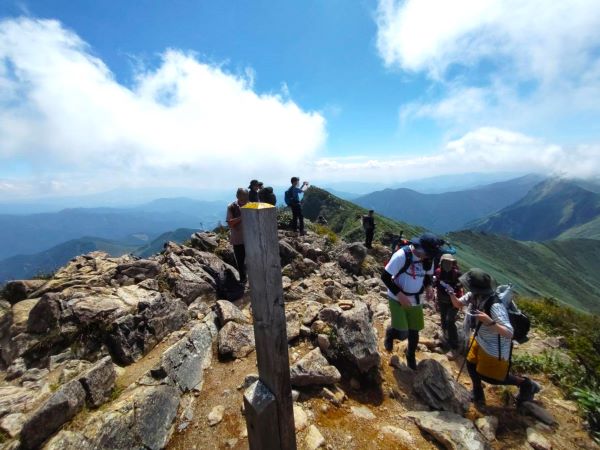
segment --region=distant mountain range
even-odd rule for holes
[[[57,212],[26,215],[0,215],[0,259],[18,255],[24,255],[38,253],[65,242],[85,236],[92,236],[102,239],[131,243],[132,238],[138,241],[133,244],[142,245],[155,238],[162,233],[178,228],[213,229],[220,220],[225,220],[226,202],[209,202],[180,198],[156,200],[140,206],[125,209],[113,208],[87,208],[67,209]]]
[[[481,231],[503,235],[522,240],[542,241],[557,238],[581,237],[590,238],[600,238],[600,194],[585,189],[577,182],[560,179],[550,179],[536,185],[519,201],[485,218],[471,223],[470,228]]]
[[[520,294],[539,297],[552,297],[564,303],[589,312],[600,313],[600,262],[600,240],[586,239],[571,239],[557,240],[540,243],[518,241],[507,237],[467,230],[447,234],[446,238],[458,249],[457,257],[463,270],[473,267],[479,267],[489,272],[500,283],[512,283]],[[364,213],[365,209],[322,190],[311,187],[306,195],[305,213],[312,219],[323,213],[333,229],[348,240],[362,240],[364,236],[359,220],[352,220],[358,215]],[[382,217],[375,218],[381,228],[378,232],[404,230],[406,238],[416,236],[422,232],[422,228]]]
[[[143,257],[148,257],[161,252],[165,243],[169,241],[181,243],[189,239],[198,229],[181,228],[174,231],[164,233],[153,240],[141,246],[133,240],[126,242],[117,241],[93,237],[85,237],[68,241],[36,254],[13,256],[0,261],[0,285],[9,280],[16,279],[29,279],[33,277],[46,275],[65,265],[70,260],[76,256],[95,251],[103,251],[112,256],[119,256],[127,254]]]
[[[38,276],[43,276],[53,272],[58,268],[64,265],[75,256],[88,253],[94,251],[104,251],[114,256],[118,256],[132,252],[136,250],[139,246],[99,238],[89,237],[84,237],[78,239],[70,240],[42,252],[29,255],[17,255],[0,261],[0,284],[11,279],[27,279]]]
[[[531,188],[540,182],[544,178],[538,175],[531,174],[521,177],[465,190],[435,194],[424,194],[408,188],[392,189],[387,189],[359,197],[353,200],[357,204],[368,209],[373,209],[383,215],[396,220],[400,220],[419,225],[430,230],[441,233],[465,228],[468,223],[497,211],[517,201],[525,196]]]

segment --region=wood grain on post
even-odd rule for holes
[[[275,397],[277,406],[279,444],[281,449],[296,449],[296,444],[290,378],[287,337],[277,225],[277,211],[274,206],[264,203],[250,203],[241,208],[247,271],[250,287],[257,360],[260,381],[268,388]],[[257,448],[250,442],[251,448]]]

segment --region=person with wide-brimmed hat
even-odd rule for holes
[[[468,292],[459,299],[452,290],[448,288],[448,293],[454,306],[460,309],[465,306],[470,305],[469,316],[476,322],[476,330],[474,336],[470,338],[466,363],[468,371],[472,381],[472,393],[474,404],[481,406],[485,404],[485,398],[482,381],[497,385],[514,385],[519,387],[518,404],[533,400],[534,395],[540,390],[539,384],[529,378],[519,376],[509,373],[512,348],[513,329],[506,308],[495,293],[495,281],[488,273],[480,269],[475,268],[470,270],[460,277],[461,284]]]
[[[439,266],[435,271],[434,282],[437,303],[440,314],[442,330],[450,347],[450,351],[446,354],[449,360],[454,360],[458,355],[459,343],[456,322],[456,318],[458,311],[454,306],[447,291],[448,286],[454,290],[457,296],[461,297],[461,286],[459,279],[461,275],[456,258],[452,255],[447,253],[442,255]]]
[[[433,294],[431,287],[434,271],[433,260],[442,254],[441,248],[445,241],[430,233],[425,233],[418,238],[411,240],[410,244],[396,251],[386,266],[382,276],[382,280],[388,288],[389,305],[391,316],[391,325],[386,331],[384,346],[387,351],[392,351],[394,339],[403,339],[408,336],[408,346],[406,352],[406,360],[409,368],[416,370],[416,361],[415,354],[419,339],[419,331],[424,328],[423,299],[432,300]]]

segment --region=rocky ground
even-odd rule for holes
[[[0,449],[93,449],[163,449],[248,448],[241,395],[257,378],[249,291],[240,290],[231,249],[218,235],[195,234],[188,245],[166,244],[164,252],[150,259],[111,258],[101,252],[77,257],[50,279],[10,282],[0,300]],[[448,448],[452,449],[515,448],[599,448],[589,437],[575,404],[566,400],[548,380],[538,379],[545,387],[534,403],[516,411],[513,388],[487,387],[488,408],[476,411],[468,400],[469,377],[464,373],[459,384],[454,381],[462,360],[448,361],[436,311],[429,307],[418,355],[419,367],[415,373],[404,365],[404,343],[397,342],[393,353],[384,352],[381,335],[389,318],[385,289],[379,278],[381,266],[390,256],[389,250],[380,246],[368,252],[361,244],[335,243],[313,233],[300,238],[280,232],[280,245],[298,448]],[[532,340],[514,351],[538,353],[550,348],[560,351],[561,339],[534,333]]]

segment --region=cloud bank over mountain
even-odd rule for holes
[[[219,65],[201,62],[195,55],[172,49],[165,51],[158,67],[140,67],[131,86],[124,86],[117,81],[109,69],[75,33],[66,29],[58,21],[23,19],[0,21],[0,160],[22,162],[34,175],[54,173],[56,180],[44,182],[47,188],[107,175],[116,179],[182,177],[211,184],[234,181],[252,171],[271,176],[292,170],[302,161],[312,158],[326,140],[325,119],[319,112],[303,110],[284,93],[258,93],[253,90],[252,76],[232,74]],[[27,187],[22,179],[1,182],[0,189]]]

